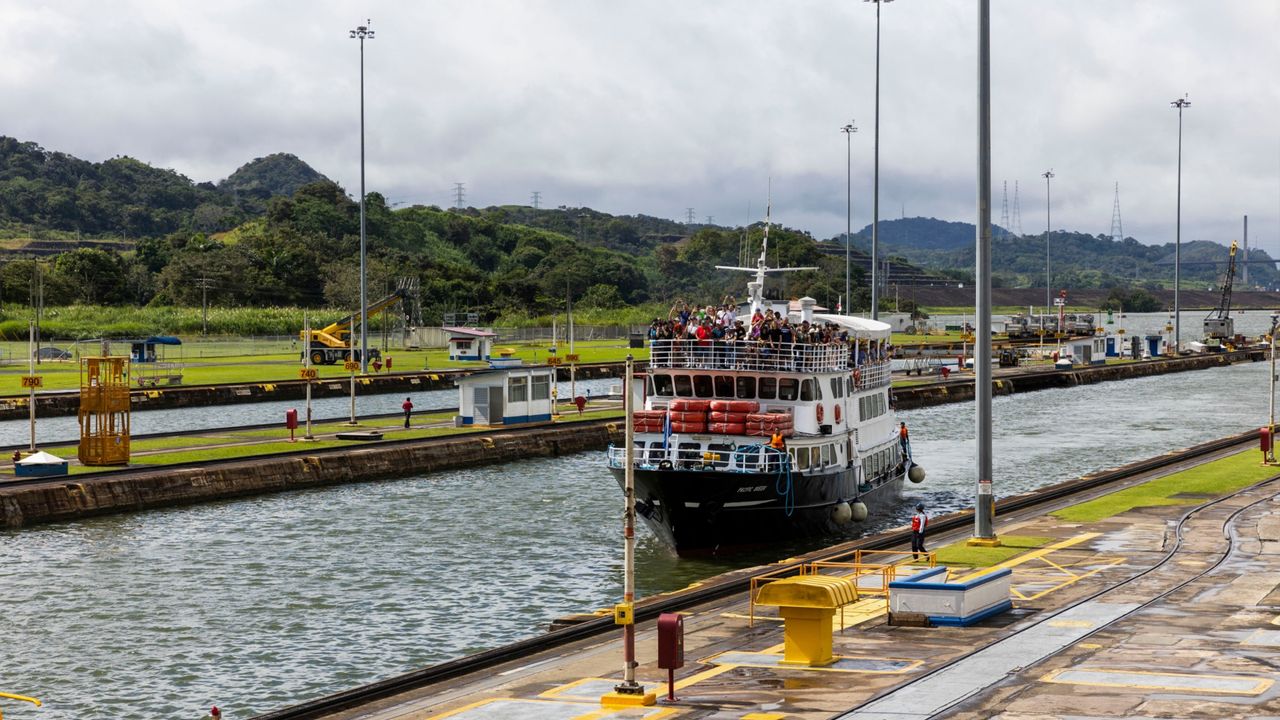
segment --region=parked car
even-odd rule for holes
[[[68,351],[51,346],[43,347],[36,351],[35,356],[38,360],[68,360],[72,359],[72,354]]]

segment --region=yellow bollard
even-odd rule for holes
[[[850,578],[814,575],[787,578],[769,583],[760,589],[756,604],[777,606],[784,621],[784,658],[780,664],[813,667],[829,665],[835,661],[832,649],[833,619],[836,610],[842,606],[857,600],[856,582]]]

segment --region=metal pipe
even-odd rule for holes
[[[890,0],[872,0],[876,6],[876,40],[875,63],[875,100],[873,184],[873,211],[871,257],[871,319],[878,319],[879,286],[878,281],[878,265],[879,261],[878,248],[879,154],[878,140],[879,136],[880,56],[880,8],[882,3]]]
[[[1275,463],[1275,395],[1276,373],[1276,359],[1275,355],[1277,326],[1280,321],[1280,314],[1274,313],[1271,316],[1272,323],[1270,333],[1270,364],[1269,421],[1268,425],[1271,441],[1266,460],[1269,463]]]
[[[33,454],[36,450],[36,404],[34,379],[35,373],[35,357],[37,353],[35,346],[35,334],[36,324],[34,320],[29,322],[29,377],[33,378],[29,383],[29,406],[30,436],[29,449]]]
[[[1172,102],[1171,106],[1178,109],[1178,141],[1177,164],[1177,207],[1176,214],[1174,298],[1174,352],[1176,356],[1180,351],[1180,219],[1181,197],[1181,167],[1182,145],[1182,110],[1191,104],[1185,97]]]
[[[978,336],[975,340],[975,393],[977,436],[977,489],[975,501],[974,538],[994,540],[994,496],[992,490],[992,379],[991,307],[991,208],[990,85],[990,0],[979,0],[978,120],[978,190],[977,203],[978,217],[976,257],[977,327]]]

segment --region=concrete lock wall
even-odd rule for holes
[[[172,506],[204,501],[328,485],[402,477],[458,468],[561,455],[605,447],[611,442],[624,442],[620,423],[594,421],[500,433],[490,433],[331,450],[254,458],[249,460],[193,466],[111,472],[96,476],[72,476],[48,483],[0,489],[0,527],[15,528],[45,522],[67,520],[102,514]]]

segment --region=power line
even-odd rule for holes
[[[455,182],[454,197],[455,195],[455,207],[461,210],[464,206],[465,190],[465,183],[461,182]]]

